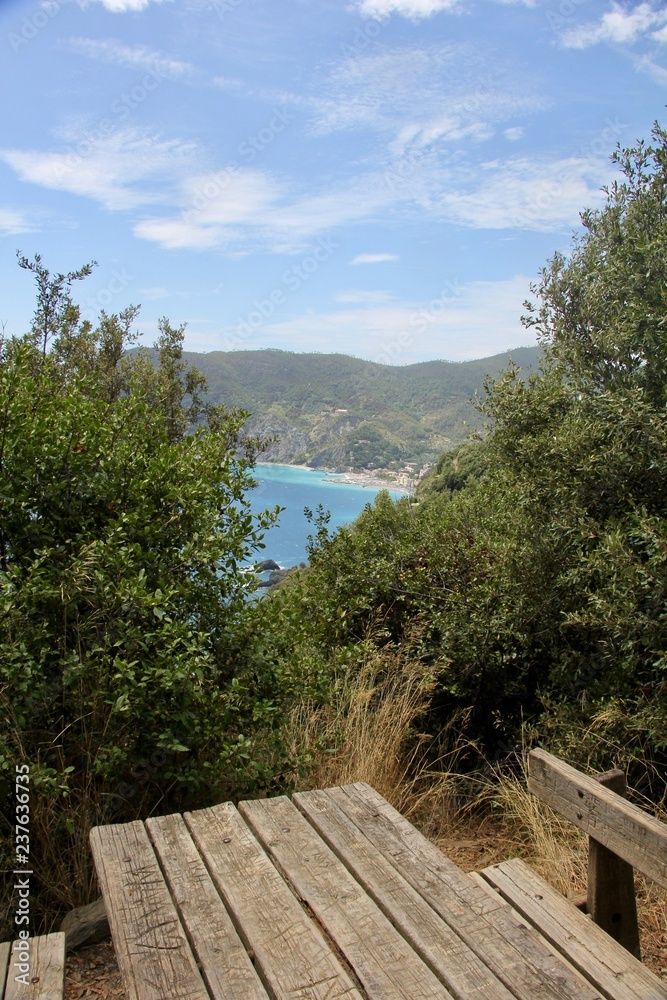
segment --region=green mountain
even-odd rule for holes
[[[210,401],[245,408],[252,414],[246,429],[250,434],[277,438],[264,454],[264,460],[332,468],[343,467],[364,468],[397,467],[406,462],[431,462],[444,450],[466,439],[483,420],[470,401],[477,390],[481,392],[486,375],[497,376],[513,360],[522,367],[536,366],[540,355],[539,348],[523,348],[484,359],[461,363],[432,361],[398,367],[380,364],[340,354],[298,353],[276,350],[198,353],[188,352],[183,356],[207,376]]]

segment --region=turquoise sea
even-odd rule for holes
[[[257,553],[256,560],[272,559],[284,569],[308,559],[306,548],[307,536],[316,532],[304,515],[304,506],[315,511],[319,503],[331,512],[330,530],[354,520],[367,504],[373,501],[379,488],[322,481],[343,478],[322,471],[274,464],[257,464],[253,474],[259,485],[249,494],[253,513],[279,505],[286,509],[281,513],[279,524],[265,534],[265,548]],[[390,496],[396,498],[406,495],[396,490],[389,490]]]

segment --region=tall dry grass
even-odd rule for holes
[[[413,820],[421,818],[430,827],[454,824],[459,807],[457,788],[460,778],[452,766],[457,751],[448,753],[434,765],[432,740],[421,731],[419,723],[428,707],[435,684],[435,672],[400,647],[379,649],[368,646],[360,663],[339,676],[328,705],[316,706],[309,702],[300,703],[292,712],[287,725],[286,737],[295,754],[307,751],[311,759],[307,775],[294,779],[298,790],[329,787],[361,781],[368,782],[404,815]]]

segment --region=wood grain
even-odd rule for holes
[[[457,1000],[511,1000],[512,994],[488,968],[384,857],[374,847],[337,805],[326,791],[317,790],[293,795],[293,802],[370,896]]]
[[[236,809],[230,802],[184,815],[185,821],[247,949],[253,954],[256,967],[271,996],[309,1000],[335,1000],[342,997],[361,1000],[362,995],[322,934],[264,852]]]
[[[370,841],[470,948],[494,973],[514,996],[523,1000],[573,1000],[600,1000],[600,993],[554,955],[537,933],[516,918],[511,908],[505,901],[486,892],[447,858],[367,784],[359,783],[328,790],[333,799]]]
[[[239,810],[263,845],[347,959],[368,994],[386,1000],[450,1000],[451,995],[400,934],[307,821],[286,797],[240,802]]]
[[[214,1000],[266,1000],[267,994],[239,937],[182,817],[177,814],[147,820],[145,824],[202,973]]]
[[[569,765],[543,750],[537,749],[530,752],[528,788],[531,792],[600,843],[667,889],[667,826],[638,807],[630,803],[598,783],[594,777],[584,775]]]
[[[587,911],[595,924],[602,929],[637,958],[641,960],[641,955],[633,867],[594,838],[589,836]],[[623,771],[613,770],[594,776],[597,782],[624,799],[626,795],[626,778]]]
[[[15,980],[18,970],[13,968],[13,958],[10,952],[5,993],[5,1000],[60,1000],[64,995],[65,953],[65,936],[61,931],[29,939],[30,966],[28,986]]]
[[[596,986],[608,1000],[667,1000],[667,986],[572,904],[518,858],[485,868],[480,874],[560,952]]]
[[[144,826],[141,822],[136,822],[92,828],[90,842],[99,881],[108,915],[113,942],[120,970],[129,1000],[210,1000],[205,986]]]

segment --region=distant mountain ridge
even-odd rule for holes
[[[537,367],[541,353],[538,347],[523,347],[491,357],[467,362],[428,361],[404,366],[384,365],[340,354],[296,353],[274,349],[207,353],[185,352],[184,358],[207,376],[210,401],[245,408],[252,414],[246,429],[253,435],[278,436],[263,455],[263,460],[287,464],[306,464],[314,467],[362,469],[399,466],[407,462],[432,462],[443,450],[466,439],[483,420],[470,401],[476,391],[481,392],[486,375],[497,376],[512,360],[523,368]]]

